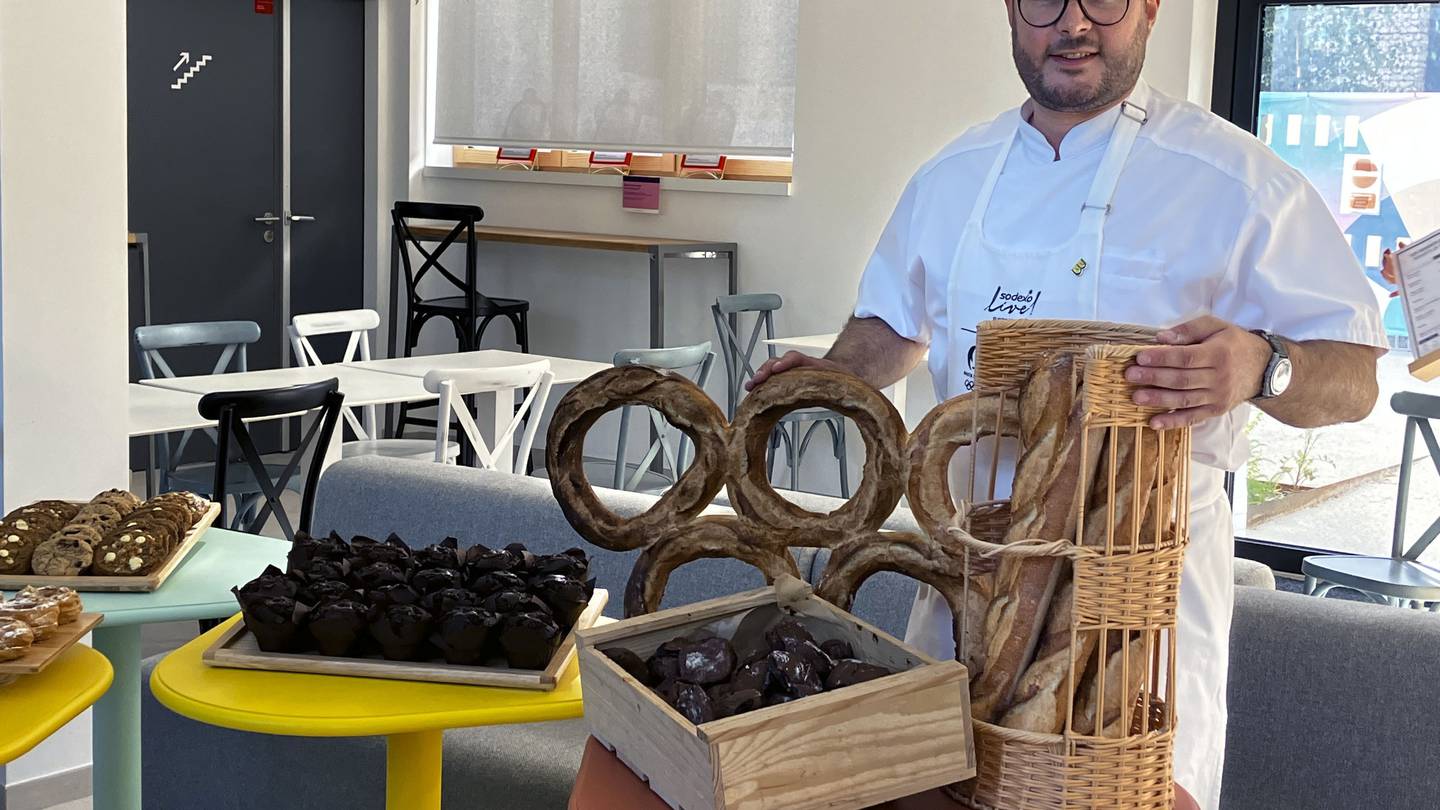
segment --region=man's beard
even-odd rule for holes
[[[1080,87],[1064,89],[1051,87],[1046,84],[1043,71],[1048,56],[1042,56],[1040,62],[1033,61],[1020,47],[1017,36],[1012,32],[1012,51],[1019,75],[1034,101],[1047,109],[1058,112],[1090,112],[1105,108],[1125,98],[1138,81],[1145,59],[1148,34],[1148,25],[1137,28],[1135,39],[1123,51],[1107,51],[1103,53],[1103,69],[1099,85],[1092,91]],[[1050,52],[1091,49],[1099,52],[1098,43],[1083,39],[1069,39],[1052,46]]]

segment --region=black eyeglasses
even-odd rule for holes
[[[1062,19],[1071,0],[1016,0],[1020,15],[1029,26],[1040,28],[1046,28],[1054,25]],[[1095,25],[1104,26],[1111,26],[1120,22],[1128,12],[1130,0],[1074,0],[1086,18]]]

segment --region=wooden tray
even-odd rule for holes
[[[51,577],[35,575],[0,575],[0,590],[16,590],[29,586],[65,586],[81,592],[124,592],[147,593],[157,591],[191,551],[201,536],[214,522],[220,511],[220,504],[212,502],[209,509],[194,523],[168,561],[159,569],[146,576],[110,576],[86,575],[67,577]]]
[[[261,651],[242,621],[237,622],[216,640],[202,655],[202,660],[209,666],[261,670],[501,687],[551,691],[576,654],[576,631],[594,626],[608,601],[608,591],[596,588],[591,600],[544,670],[522,670],[500,667],[452,665],[436,662],[414,662],[392,661],[376,658],[346,658],[308,654],[272,653]]]
[[[40,673],[62,654],[103,621],[103,614],[95,613],[82,613],[74,622],[60,626],[55,634],[34,644],[26,655],[16,660],[0,663],[0,684],[12,676],[31,675]]]
[[[976,774],[966,668],[956,661],[938,661],[813,595],[808,585],[784,576],[773,587],[640,616],[580,633],[580,668],[585,691],[585,717],[591,734],[647,783],[667,805],[686,810],[857,810],[970,778]],[[851,644],[860,659],[888,666],[894,675],[695,726],[603,653],[621,647],[646,658],[662,643],[703,627],[728,637],[747,614],[758,608],[816,621]]]

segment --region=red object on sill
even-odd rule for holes
[[[711,156],[691,155],[687,154],[682,156],[681,170],[713,171],[723,173],[727,160],[727,155]]]
[[[254,0],[254,11],[258,14],[265,14],[269,15],[274,13],[274,0]]]
[[[641,779],[595,739],[591,737],[587,742],[582,761],[568,805],[568,810],[669,810],[668,805],[651,791]],[[936,790],[877,806],[870,810],[963,810],[963,806],[945,797],[941,791]],[[1200,810],[1194,800],[1177,785],[1175,810]]]
[[[618,152],[603,152],[591,151],[589,162],[591,166],[631,166],[633,159],[633,153],[629,152],[620,153]]]

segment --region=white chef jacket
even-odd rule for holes
[[[1295,340],[1324,339],[1386,347],[1381,318],[1367,280],[1320,196],[1304,178],[1253,137],[1201,108],[1145,88],[1147,119],[1121,174],[1106,224],[1099,282],[1101,318],[1164,327],[1208,314],[1245,327],[1266,329]],[[907,186],[862,277],[854,315],[881,318],[903,337],[930,345],[929,366],[941,400],[964,392],[949,388],[953,330],[975,330],[975,323],[950,323],[947,291],[958,240],[984,181],[1012,132],[1018,132],[984,217],[984,237],[991,243],[1029,250],[1057,247],[1071,237],[1120,112],[1118,107],[1072,129],[1061,142],[1060,159],[1041,133],[1024,121],[1019,108],[967,131],[921,168]],[[1177,775],[1204,808],[1218,806],[1224,727],[1224,686],[1231,601],[1228,579],[1212,573],[1181,585],[1181,667],[1199,671],[1206,696],[1192,707],[1208,717],[1186,717],[1184,678],[1177,745]],[[1249,455],[1243,432],[1248,406],[1196,428],[1194,480],[1210,494],[1192,504],[1192,558],[1203,552],[1211,569],[1233,556],[1227,503],[1217,498],[1219,470],[1235,470]],[[1022,278],[997,277],[985,312],[995,318],[1046,317],[1045,292]],[[933,655],[949,655],[948,640],[931,636]],[[1196,542],[1225,546],[1195,550]]]

